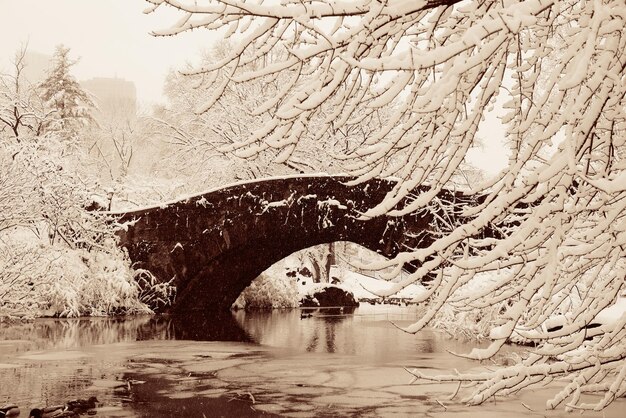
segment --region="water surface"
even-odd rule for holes
[[[98,417],[214,417],[274,416],[479,416],[483,417],[522,416],[570,416],[563,411],[543,411],[543,405],[555,388],[528,391],[507,400],[497,400],[478,407],[467,407],[448,397],[456,390],[456,385],[408,384],[410,377],[403,368],[417,368],[432,374],[458,370],[463,371],[485,366],[452,355],[447,351],[466,352],[477,344],[449,339],[430,329],[414,335],[401,332],[391,322],[405,326],[418,318],[416,308],[365,305],[353,311],[335,309],[299,311],[238,312],[221,317],[140,317],[121,319],[38,320],[32,323],[0,326],[0,403],[9,402],[20,405],[23,417],[34,406],[61,404],[71,399],[95,396],[100,400],[96,413]],[[594,416],[622,417],[626,402],[619,400],[608,410]]]

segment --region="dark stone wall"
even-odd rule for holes
[[[210,311],[228,309],[244,288],[268,267],[294,252],[319,244],[345,240],[356,243],[387,257],[393,257],[402,251],[429,245],[435,238],[429,229],[434,217],[431,211],[396,217],[382,216],[367,220],[360,218],[359,214],[383,200],[395,183],[389,180],[375,179],[353,186],[345,185],[346,177],[323,176],[307,177],[272,179],[228,187],[166,206],[126,213],[121,216],[120,223],[135,221],[126,231],[119,231],[121,245],[127,249],[135,267],[148,269],[163,282],[173,278],[177,288],[177,297],[172,311]],[[462,195],[445,192],[445,199],[460,199]],[[407,265],[408,270],[414,270],[417,266]]]

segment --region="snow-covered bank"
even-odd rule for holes
[[[117,246],[114,227],[109,217],[100,212],[90,210],[104,191],[96,169],[98,162],[91,159],[81,142],[89,137],[89,132],[54,132],[38,136],[26,131],[18,141],[0,136],[0,234],[0,317],[28,318],[46,316],[74,317],[81,316],[99,316],[150,312],[150,304],[167,296],[167,289],[143,276],[140,285],[135,280],[135,274],[125,253]]]
[[[300,306],[303,300],[315,300],[315,294],[324,292],[330,288],[335,288],[353,297],[356,302],[363,301],[377,301],[382,302],[386,299],[381,297],[376,294],[387,289],[395,283],[369,276],[334,265],[330,267],[329,277],[330,283],[316,283],[307,268],[302,268],[296,258],[287,258],[266,271],[247,288],[242,293],[233,305],[234,309],[260,309],[291,308]],[[427,290],[422,284],[411,284],[392,297],[385,300],[398,300],[409,301],[423,294]]]
[[[332,303],[338,306],[344,305],[351,306],[362,301],[373,302],[403,301],[407,303],[427,291],[422,284],[411,284],[393,296],[385,298],[378,295],[382,292],[389,289],[394,283],[333,265],[330,269],[329,276],[331,283],[314,283],[304,277],[298,277],[297,286],[301,306],[310,306],[317,303],[321,306],[326,306],[319,298],[328,299],[323,296],[331,291],[342,302]]]
[[[93,249],[79,248],[71,248],[64,243],[51,244],[48,240],[34,238],[31,231],[23,230],[9,235],[5,234],[0,249],[0,317],[10,318],[59,317],[100,316],[127,314],[143,314],[152,312],[147,302],[164,289],[144,279],[140,285],[135,279],[135,272],[130,268],[130,264],[123,252],[112,243],[110,248]],[[167,297],[164,293],[158,297]]]
[[[233,309],[271,309],[292,308],[298,306],[298,293],[295,280],[291,277],[287,277],[283,268],[277,264],[264,272],[247,287],[233,304]]]
[[[372,299],[383,299],[378,295],[392,287],[396,283],[387,281],[353,271],[335,265],[330,267],[330,272],[329,276],[332,278],[337,278],[340,284],[340,287],[352,293],[357,300]],[[399,292],[391,297],[395,299],[411,300],[425,293],[427,288],[420,284],[410,284]]]

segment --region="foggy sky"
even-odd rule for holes
[[[24,43],[28,42],[28,50],[52,55],[55,46],[62,43],[71,49],[71,58],[81,58],[73,69],[73,74],[80,80],[96,77],[120,77],[135,83],[139,102],[147,105],[162,100],[162,86],[164,78],[170,68],[179,68],[186,62],[195,62],[201,50],[210,48],[216,36],[207,31],[200,31],[175,37],[157,38],[150,35],[150,31],[171,26],[177,18],[177,14],[159,10],[157,14],[145,15],[143,11],[149,4],[141,0],[0,0],[0,71],[10,72],[9,66],[16,50]]]
[[[197,62],[201,51],[209,49],[220,36],[212,32],[201,30],[172,37],[153,37],[150,31],[170,27],[181,16],[172,10],[161,8],[155,13],[147,15],[142,12],[150,5],[143,0],[0,0],[0,71],[10,72],[9,66],[16,50],[24,43],[28,42],[28,51],[52,54],[56,45],[61,44],[71,48],[71,58],[81,58],[73,69],[73,73],[80,81],[96,77],[119,77],[135,83],[140,109],[163,100],[162,90],[164,78],[169,70],[181,68],[186,62]],[[503,130],[493,119],[483,133],[479,132],[484,148],[469,151],[469,160],[492,174],[505,167],[506,157],[503,153],[501,135],[492,134]]]

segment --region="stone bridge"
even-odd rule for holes
[[[127,228],[119,232],[121,245],[126,248],[135,267],[149,270],[161,281],[172,280],[177,287],[177,296],[172,311],[211,311],[228,309],[242,291],[261,273],[276,262],[295,252],[315,245],[337,241],[353,242],[389,258],[409,249],[426,247],[436,239],[431,226],[436,216],[434,211],[425,211],[400,217],[381,216],[364,220],[358,215],[380,202],[396,183],[392,180],[375,179],[352,186],[347,185],[348,177],[318,175],[268,179],[235,184],[168,204],[122,214],[119,223],[126,223]],[[444,191],[438,197],[444,200],[471,200],[458,193]],[[409,271],[419,266],[406,265]]]

